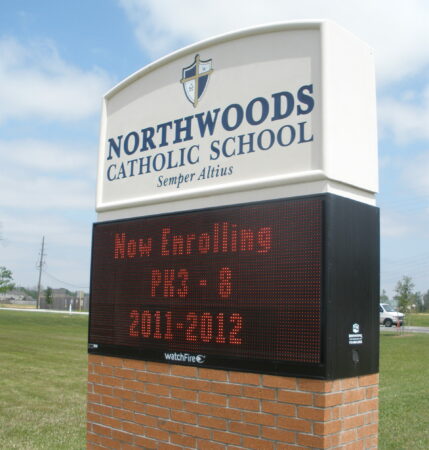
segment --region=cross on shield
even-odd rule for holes
[[[187,99],[196,107],[208,84],[209,75],[213,72],[212,63],[212,59],[202,61],[197,53],[193,63],[189,66],[182,69],[182,77],[181,82],[183,86]]]

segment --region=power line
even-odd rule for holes
[[[89,289],[88,287],[84,287],[78,286],[72,283],[67,282],[63,280],[61,280],[54,276],[50,274],[45,270],[42,272],[50,278],[58,282],[75,288],[80,289]]]
[[[423,252],[425,253],[421,253],[404,257],[402,258],[394,258],[382,257],[381,260],[382,264],[396,265],[400,265],[412,263],[416,263],[429,261],[429,252]]]

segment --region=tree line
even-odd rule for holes
[[[415,285],[410,276],[404,276],[397,282],[392,299],[388,297],[385,290],[383,290],[380,296],[380,303],[387,303],[398,309],[401,313],[407,313],[411,312],[424,313],[429,312],[429,289],[425,294],[415,290]]]

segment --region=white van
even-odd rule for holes
[[[393,307],[388,304],[382,303],[384,304],[380,304],[380,317],[379,322],[385,326],[390,328],[393,324],[397,325],[399,320],[399,325],[403,326],[402,325],[404,320],[404,314],[396,311]]]

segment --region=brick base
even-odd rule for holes
[[[87,441],[89,449],[107,448],[124,449],[176,449],[191,448],[214,449],[236,449],[241,448],[260,449],[315,448],[371,449],[377,447],[378,425],[378,374],[332,381],[325,381],[224,371],[89,355],[88,398],[88,424]]]

